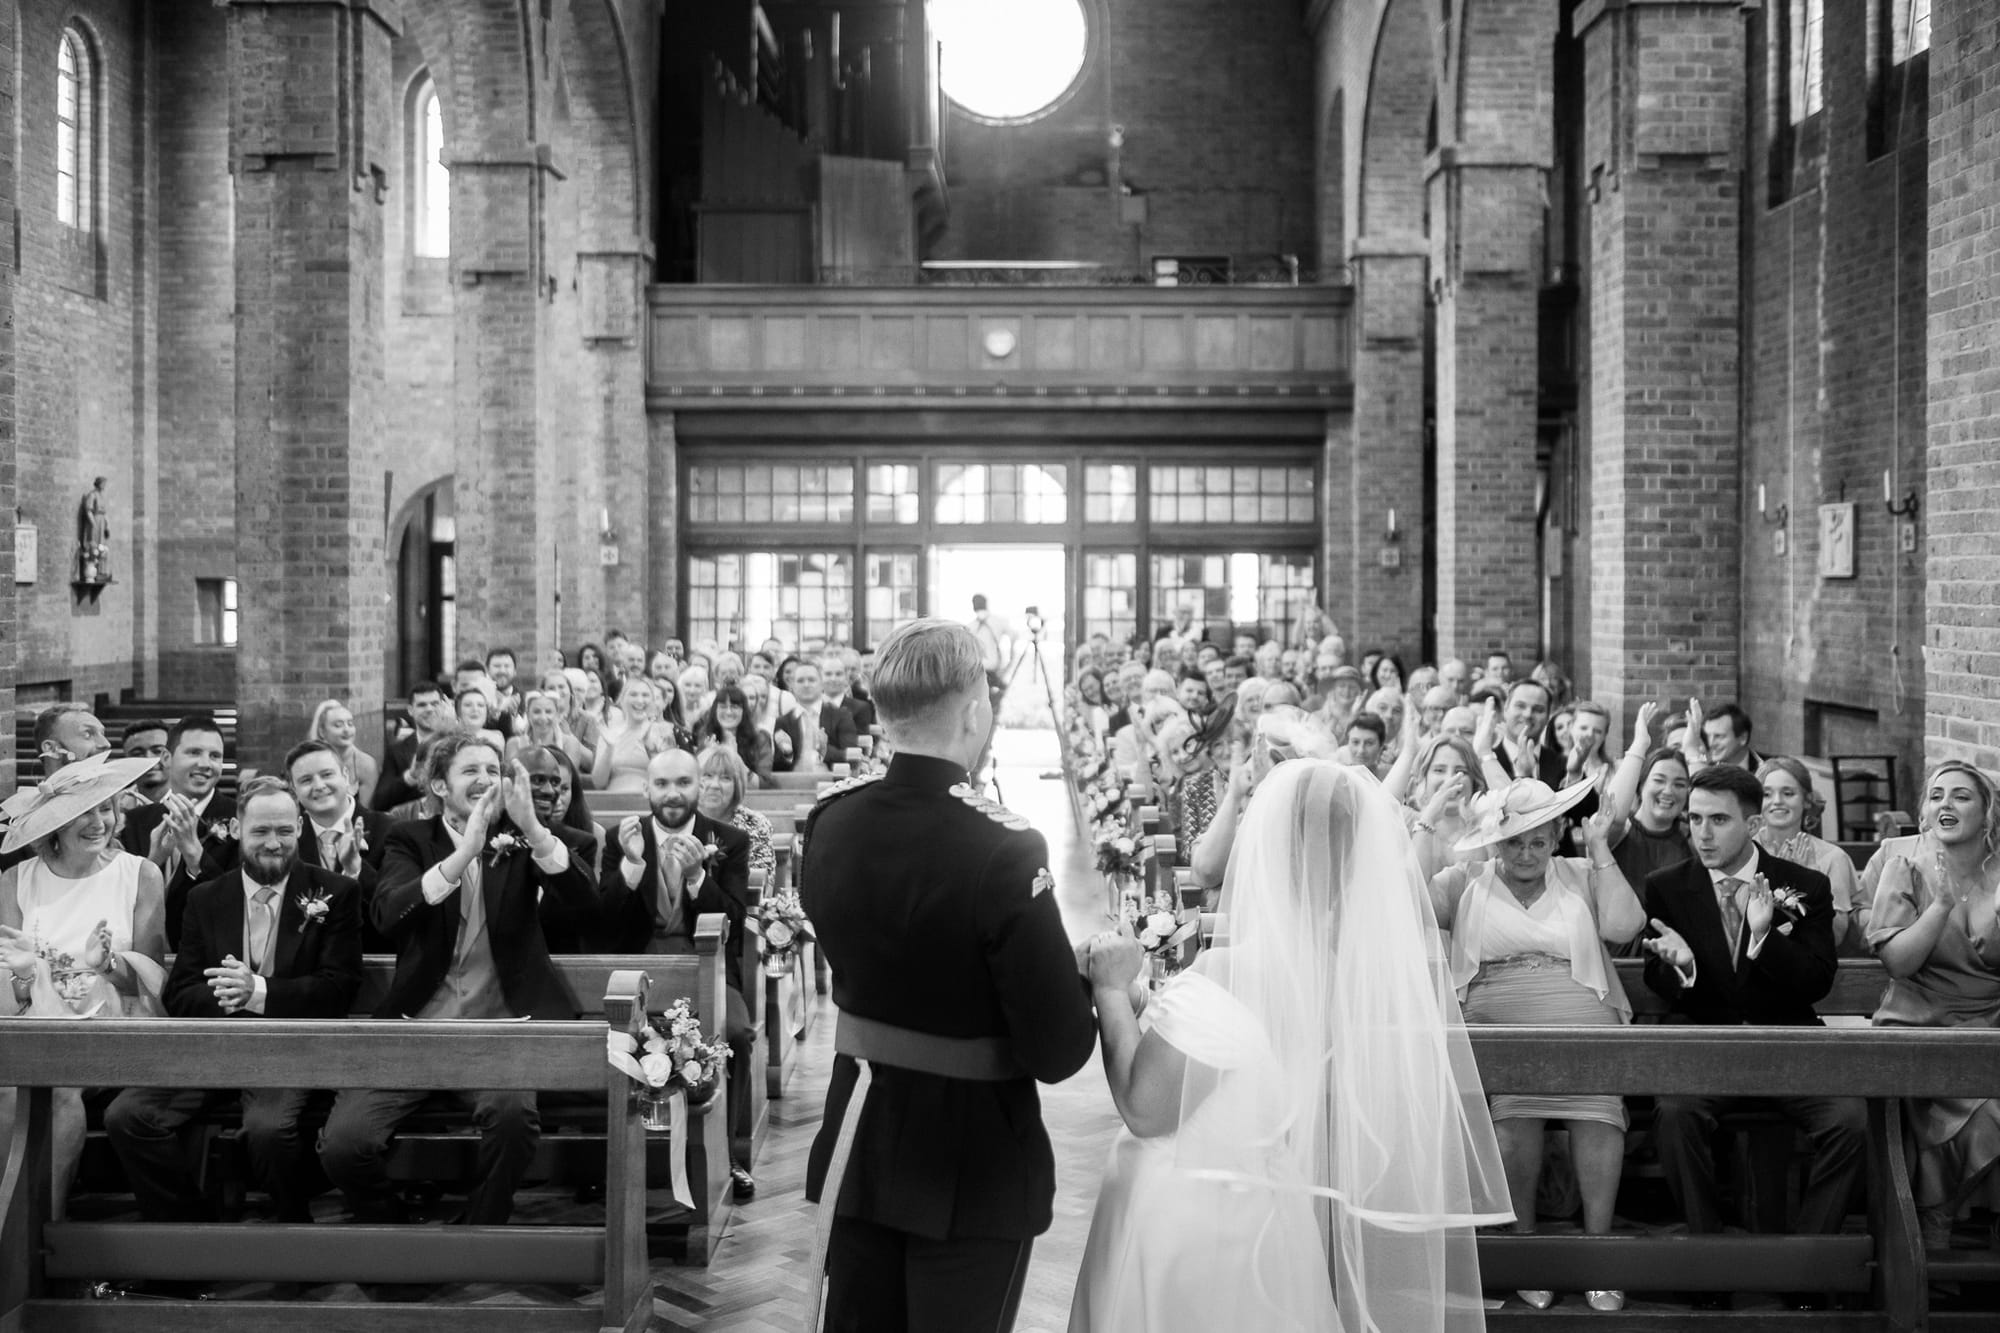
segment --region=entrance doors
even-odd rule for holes
[[[932,545],[928,550],[929,613],[952,620],[971,621],[975,594],[987,599],[991,632],[1000,639],[1012,683],[999,711],[1002,725],[1051,725],[1059,712],[1068,638],[1067,601],[1070,585],[1068,552],[1062,543]]]

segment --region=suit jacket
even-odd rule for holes
[[[199,866],[178,865],[172,875],[166,877],[164,893],[164,925],[169,949],[177,949],[188,896],[196,885],[218,878],[236,867],[240,858],[240,846],[228,827],[236,813],[234,800],[217,791],[201,817],[202,857]],[[152,835],[165,818],[166,805],[155,803],[131,811],[125,816],[118,840],[126,851],[142,858],[149,857]]]
[[[386,812],[421,794],[406,781],[404,775],[414,760],[418,745],[418,737],[413,733],[401,737],[389,744],[382,761],[376,786],[370,805],[376,811]]]
[[[844,752],[858,745],[858,734],[853,717],[841,706],[823,702],[819,706],[819,723],[824,743],[819,757],[826,768],[837,762],[845,762]],[[789,714],[780,718],[776,730],[782,731],[792,739],[789,755],[780,747],[773,764],[774,771],[793,771],[803,747],[803,728],[799,714]]]
[[[363,846],[358,878],[364,953],[390,953],[395,951],[393,942],[375,928],[369,918],[369,909],[379,884],[381,864],[386,850],[387,835],[395,822],[385,813],[357,806],[356,815],[361,825]],[[309,816],[302,815],[305,825],[299,844],[299,858],[306,864],[331,870],[339,875],[340,867],[323,867],[317,831]]]
[[[552,955],[575,955],[590,952],[589,943],[594,934],[598,905],[594,903],[587,909],[580,909],[556,895],[544,893],[540,898],[539,913],[545,941]],[[604,840],[601,829],[594,824],[589,832],[563,824],[554,824],[549,828],[567,847],[573,861],[586,867],[595,885]]]
[[[615,833],[606,839],[600,883],[601,949],[611,953],[646,953],[655,925],[660,855],[651,814],[641,817],[644,846],[644,870],[636,887],[626,885],[623,870],[623,854]],[[719,823],[697,812],[690,831],[699,842],[713,842],[722,850],[707,865],[699,885],[683,904],[683,916],[691,936],[698,915],[721,912],[728,918],[731,942],[742,939],[748,907],[749,835],[732,825]],[[746,981],[740,972],[741,950],[730,946],[725,951],[727,984],[741,992]]]
[[[855,727],[858,736],[869,734],[876,721],[876,714],[872,701],[859,697],[850,691],[842,699],[837,706],[849,716]]]
[[[272,973],[268,979],[264,1018],[347,1018],[362,979],[359,891],[355,881],[300,862],[290,873],[279,912]],[[247,912],[243,873],[238,869],[194,887],[188,897],[181,942],[166,984],[164,1002],[171,1017],[259,1017],[246,1011],[224,1014],[203,973],[229,955],[243,957]],[[302,900],[323,895],[328,906],[323,919],[309,923]]]
[[[482,855],[481,890],[493,960],[507,1006],[515,1016],[573,1021],[580,1009],[551,960],[541,924],[538,899],[543,894],[560,899],[570,910],[587,915],[595,910],[596,892],[587,861],[572,851],[567,866],[557,874],[545,873],[525,845],[495,860],[490,849]],[[460,891],[433,905],[425,902],[420,885],[424,873],[451,855],[454,845],[441,817],[397,823],[388,833],[379,884],[369,912],[376,927],[397,944],[397,971],[376,1017],[392,1018],[415,1014],[431,1000],[450,968],[461,918]]]
[[[807,821],[799,877],[803,901],[832,970],[836,1002],[842,1011],[942,1037],[1004,1037],[1024,1071],[1014,1080],[972,1082],[876,1064],[837,1212],[929,1238],[1028,1239],[1050,1225],[1055,1182],[1052,1146],[1042,1122],[1036,1081],[1057,1083],[1083,1067],[1096,1043],[1092,1011],[1049,880],[1046,842],[1021,819],[969,792],[964,769],[944,759],[904,752],[893,756],[883,777],[839,786],[818,802]],[[855,1060],[837,1056],[824,1119],[809,1160],[808,1198],[819,1198],[834,1138],[859,1078]]]
[[[1743,957],[1749,932],[1733,944],[1726,936],[1711,873],[1696,859],[1648,875],[1643,892],[1647,913],[1681,934],[1695,955],[1695,985],[1686,988],[1674,968],[1651,954],[1644,965],[1647,985],[1671,1005],[1672,1021],[1697,1024],[1813,1026],[1822,1025],[1812,1006],[1830,991],[1836,971],[1831,887],[1823,873],[1760,851],[1746,879],[1761,872],[1773,889],[1793,889],[1802,899],[1805,915],[1781,933],[1788,916],[1780,909],[1756,959]]]

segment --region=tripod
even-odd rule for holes
[[[993,736],[997,735],[999,706],[1006,694],[1010,692],[1022,670],[1032,662],[1034,677],[1040,682],[1053,724],[1060,731],[1062,724],[1061,713],[1046,665],[1041,655],[1043,624],[1042,618],[1031,610],[1027,621],[1030,639],[1030,645],[1015,657],[1004,683],[995,693],[993,704],[995,718],[992,732],[989,736],[982,769],[991,763]],[[996,769],[988,778],[996,800],[1002,800]],[[1059,773],[1043,774],[1043,778],[1061,778]]]

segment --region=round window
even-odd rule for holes
[[[1054,107],[1075,84],[1087,55],[1088,25],[1080,0],[940,0],[932,6],[934,23],[942,49],[940,75],[943,91],[957,106],[976,117],[1000,123],[1028,120]]]

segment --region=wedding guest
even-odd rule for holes
[[[641,675],[627,680],[621,695],[619,722],[608,733],[609,744],[599,749],[591,783],[596,789],[608,792],[643,792],[646,788],[646,771],[654,754],[680,747],[672,725],[659,715],[659,695],[652,681]]]
[[[564,728],[561,704],[554,694],[539,689],[526,692],[521,701],[522,732],[507,741],[503,751],[503,762],[508,764],[528,750],[542,748],[562,749],[570,752],[573,765],[583,759],[594,760],[594,755],[587,755],[577,738]]]
[[[597,643],[585,642],[577,651],[574,665],[577,669],[597,673],[601,681],[607,665],[605,650]]]
[[[328,699],[316,706],[306,738],[329,745],[347,773],[349,785],[365,805],[371,799],[379,778],[379,768],[375,759],[356,745],[356,728],[352,712],[340,700]]]
[[[168,733],[168,791],[160,803],[130,812],[118,836],[125,851],[147,858],[160,869],[164,880],[166,937],[169,949],[177,947],[180,921],[188,893],[195,884],[217,877],[234,866],[238,849],[228,830],[235,813],[235,801],[217,790],[225,765],[225,739],[220,725],[211,713],[185,714]]]
[[[571,679],[574,669],[545,672],[540,682],[540,689],[553,697],[556,703],[559,725],[568,739],[562,747],[570,754],[572,764],[582,769],[592,768],[601,730],[600,720],[583,709],[581,687],[588,686],[585,679]]]
[[[35,716],[32,738],[43,777],[51,776],[69,763],[108,751],[112,746],[102,724],[89,706],[78,703],[59,703],[46,708]]]
[[[852,668],[843,652],[831,651],[822,655],[819,662],[822,682],[822,698],[848,713],[854,724],[857,736],[868,736],[876,721],[875,709],[870,701],[856,694],[853,689]]]
[[[1761,848],[1778,857],[1819,871],[1829,879],[1834,913],[1833,932],[1837,950],[1847,940],[1859,893],[1854,860],[1841,848],[1816,836],[1824,801],[1815,790],[1808,768],[1797,758],[1780,756],[1765,760],[1755,772],[1764,789],[1761,826],[1754,837]]]
[[[411,688],[409,709],[412,731],[391,744],[387,752],[385,768],[370,805],[377,810],[389,811],[419,797],[424,789],[423,780],[415,770],[418,753],[423,743],[453,723],[454,716],[449,689],[442,682],[422,681]]]
[[[560,748],[536,747],[523,751],[519,760],[539,822],[565,844],[572,860],[589,868],[593,876],[602,862],[604,830],[592,819],[577,780],[577,772],[568,756]],[[537,913],[551,955],[589,953],[590,937],[595,931],[595,917],[556,895],[541,894]]]
[[[498,747],[476,733],[454,733],[439,738],[433,751],[431,787],[444,812],[432,820],[392,828],[371,915],[376,927],[399,942],[396,970],[376,1018],[575,1020],[579,1007],[550,959],[537,912],[539,897],[551,894],[584,916],[596,909],[590,872],[536,816],[525,772],[503,776]],[[400,1124],[433,1094],[420,1090],[344,1090],[339,1093],[324,1130],[320,1156],[329,1178],[345,1192],[355,1222],[398,1221],[404,1209],[388,1178],[388,1150]],[[540,1131],[533,1091],[464,1091],[452,1095],[469,1106],[480,1133],[476,1182],[468,1197],[465,1220],[478,1225],[503,1225],[511,1213],[515,1188],[533,1159]]]
[[[70,761],[36,787],[20,790],[0,805],[10,823],[0,844],[0,853],[29,852],[0,876],[0,967],[12,984],[0,1014],[31,1017],[147,1016],[159,1014],[166,951],[163,878],[157,865],[122,849],[115,840],[117,797],[153,767],[149,758],[112,759],[102,747],[89,757]],[[53,1093],[53,1207],[59,1218],[83,1148],[86,1127],[80,1089],[64,1088]],[[17,1089],[0,1088],[0,1141],[12,1141]]]
[[[155,804],[163,799],[169,787],[164,761],[169,753],[167,737],[171,724],[162,718],[144,718],[127,724],[120,738],[120,753],[127,758],[147,757],[155,760],[155,767],[126,792],[123,809],[128,811],[144,804]]]
[[[166,1012],[176,1018],[345,1018],[360,986],[362,970],[359,893],[354,880],[300,860],[300,808],[289,786],[274,776],[251,781],[241,794],[238,819],[239,868],[199,886],[190,895],[182,937],[165,989]],[[104,1114],[105,1133],[127,1174],[143,1219],[150,1222],[212,1221],[180,1137],[185,1126],[214,1102],[241,1095],[243,1140],[255,1179],[270,1197],[279,1223],[310,1223],[310,1145],[299,1128],[308,1090],[245,1088],[239,1094],[201,1089],[128,1089],[120,1092]],[[333,751],[321,742],[308,755],[345,781]]]
[[[1885,1027],[2000,1027],[2000,918],[1996,918],[1996,895],[2000,893],[2000,796],[1990,776],[1964,762],[1949,761],[1935,767],[1925,783],[1920,835],[1910,850],[1888,855],[1870,916],[1866,938],[1892,978],[1873,1023]],[[1960,1208],[1989,1188],[2000,1153],[2000,1102],[1990,1098],[1909,1099],[1906,1138],[1916,1146],[1913,1188],[1926,1249],[1946,1249]]]
[[[764,815],[742,804],[744,793],[750,789],[750,773],[735,750],[722,745],[708,745],[697,753],[699,785],[699,812],[713,822],[732,825],[742,831],[749,840],[748,867],[751,872],[763,872],[767,887],[775,887],[775,853],[773,845],[773,827]]]
[[[1427,884],[1447,865],[1462,864],[1479,854],[1458,852],[1458,845],[1469,830],[1468,813],[1474,801],[1487,790],[1482,769],[1469,742],[1452,734],[1440,734],[1416,747],[1411,770],[1417,783],[1404,807],[1406,820]],[[1387,784],[1395,796],[1395,785]]]
[[[1630,882],[1643,885],[1653,873],[1689,861],[1695,855],[1687,837],[1685,817],[1691,775],[1680,749],[1653,746],[1650,732],[1659,707],[1650,701],[1640,706],[1633,739],[1606,788],[1606,799],[1618,823],[1613,834],[1613,855]]]
[[[496,748],[504,748],[506,736],[494,722],[493,703],[484,686],[476,684],[458,693],[454,700],[454,708],[459,725],[468,731],[488,737]]]
[[[1559,792],[1531,777],[1485,794],[1473,807],[1470,830],[1453,846],[1459,852],[1491,851],[1484,866],[1447,866],[1431,882],[1439,927],[1451,930],[1450,961],[1468,1024],[1610,1026],[1629,1023],[1632,1009],[1605,947],[1637,936],[1646,926],[1641,903],[1609,854],[1607,840],[1611,819],[1602,810],[1584,824],[1586,859],[1559,856],[1566,817],[1591,793],[1585,786]],[[1585,1234],[1609,1234],[1624,1158],[1627,1112],[1619,1095],[1494,1095],[1491,1104],[1519,1233],[1534,1233],[1547,1121],[1565,1121],[1583,1207]],[[1584,1293],[1592,1310],[1622,1310],[1624,1293],[1606,1289]],[[1548,1289],[1528,1289],[1516,1293],[1534,1309],[1547,1309],[1556,1298]]]
[[[742,759],[760,787],[773,786],[772,768],[776,750],[771,737],[758,729],[752,717],[747,697],[738,685],[720,686],[714,694],[711,707],[695,727],[695,742],[698,747],[718,745],[728,749]]]
[[[727,918],[731,940],[741,938],[748,907],[749,837],[741,830],[700,813],[700,771],[695,756],[682,749],[655,754],[648,765],[646,794],[651,816],[628,816],[618,825],[615,857],[606,856],[599,886],[605,950],[617,953],[685,954],[694,952],[694,931],[700,914],[719,913]],[[749,1076],[754,1032],[749,1022],[739,950],[728,949],[722,1033],[731,1047],[729,1104],[732,1114],[732,1191],[739,1200],[753,1197],[756,1187],[748,1165]]]
[[[485,661],[486,678],[490,684],[496,712],[518,716],[521,710],[521,693],[516,684],[518,666],[515,652],[509,647],[496,647],[488,650]]]
[[[677,706],[682,725],[687,728],[708,708],[712,686],[708,669],[700,663],[691,663],[678,673],[678,695]]]
[[[1668,1003],[1674,1021],[1735,1027],[1740,1025],[1821,1026],[1813,1007],[1831,988],[1835,975],[1831,891],[1825,875],[1762,851],[1752,839],[1752,822],[1763,808],[1763,786],[1745,769],[1718,763],[1692,777],[1687,816],[1695,859],[1647,877],[1645,903],[1656,935],[1647,939],[1646,983]],[[1658,1098],[1654,1135],[1663,1172],[1693,1234],[1712,1234],[1723,1229],[1711,1143],[1720,1115],[1735,1109],[1776,1109],[1811,1139],[1814,1151],[1798,1207],[1797,1230],[1806,1234],[1839,1232],[1863,1170],[1867,1137],[1865,1106],[1860,1099],[1808,1094],[1764,1099],[1669,1093]]]
[[[386,814],[360,807],[353,794],[345,771],[332,749],[321,742],[308,741],[294,747],[285,758],[284,769],[291,793],[306,819],[297,839],[299,859],[309,867],[324,869],[356,882],[360,905],[357,911],[365,952],[393,952],[393,942],[374,929],[367,916],[377,888],[389,830],[395,822]]]
[[[819,668],[815,663],[797,662],[792,669],[792,687],[800,711],[795,717],[779,719],[780,732],[789,732],[791,755],[786,755],[787,746],[779,741],[774,765],[776,771],[824,772],[835,763],[844,762],[847,752],[857,745],[858,737],[851,715],[822,699]]]
[[[1370,691],[1381,690],[1392,690],[1400,694],[1404,692],[1406,677],[1404,666],[1399,656],[1392,652],[1385,652],[1377,656],[1371,671],[1365,672],[1366,686]]]

